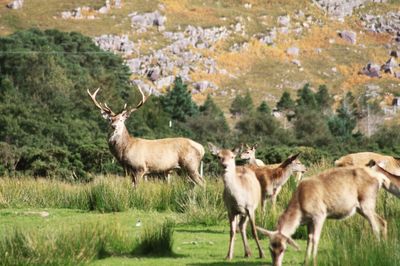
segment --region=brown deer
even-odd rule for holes
[[[337,160],[334,163],[336,167],[353,166],[358,166],[362,167],[368,164],[372,159],[376,162],[385,162],[385,169],[393,173],[393,171],[400,171],[400,158],[396,158],[394,157],[372,152],[360,152],[358,153],[352,153],[341,157]]]
[[[356,211],[368,220],[375,235],[379,238],[381,231],[385,238],[387,233],[386,221],[375,212],[375,208],[378,190],[384,184],[389,185],[390,181],[386,176],[367,167],[344,167],[342,168],[336,168],[325,171],[313,177],[303,180],[298,186],[291,199],[287,208],[278,220],[277,230],[272,232],[258,227],[258,230],[270,238],[270,250],[274,266],[278,266],[282,265],[283,257],[288,244],[293,246],[298,249],[297,245],[291,237],[300,224],[306,224],[308,231],[307,252],[306,250],[305,265],[313,254],[314,265],[318,264],[316,259],[319,240],[323,225],[326,219],[342,219],[353,215]]]
[[[236,166],[235,159],[237,152],[226,149],[221,149],[209,143],[209,147],[212,154],[217,156],[220,163],[224,169],[224,174],[223,178],[224,184],[223,200],[227,209],[230,226],[230,239],[228,253],[226,257],[229,261],[233,258],[234,242],[236,233],[237,219],[239,217],[239,225],[244,247],[245,257],[251,256],[251,252],[248,243],[246,232],[247,223],[249,219],[250,221],[252,233],[257,244],[260,258],[264,258],[264,253],[259,242],[255,224],[255,211],[261,198],[261,189],[254,172],[243,166]]]
[[[262,196],[262,200],[261,204],[263,213],[265,211],[267,198],[271,198],[273,208],[275,208],[277,196],[281,190],[283,186],[288,180],[292,173],[296,171],[303,172],[307,171],[306,170],[305,166],[296,158],[301,154],[299,153],[290,157],[276,167],[271,169],[268,165],[264,166],[258,166],[249,164],[247,167],[254,171],[259,182],[261,186]]]
[[[371,160],[368,165],[368,166],[372,168],[378,172],[384,174],[390,181],[390,185],[388,186],[384,182],[383,187],[383,188],[389,192],[399,198],[400,198],[400,171],[399,171],[395,174],[386,170],[386,161],[376,162],[373,160]]]
[[[135,107],[128,109],[126,104],[121,112],[116,114],[105,104],[100,103],[96,100],[96,96],[100,89],[99,87],[93,94],[87,91],[93,102],[101,111],[104,118],[108,120],[111,130],[108,141],[110,150],[115,157],[124,168],[126,173],[130,172],[133,187],[135,187],[145,174],[152,173],[168,173],[170,169],[181,168],[186,170],[191,180],[196,184],[204,185],[205,181],[198,173],[199,166],[204,155],[204,149],[202,145],[188,138],[168,138],[151,140],[133,137],[129,134],[124,122],[131,114],[139,109],[146,101],[149,96],[145,96],[142,90],[138,87],[142,99]]]

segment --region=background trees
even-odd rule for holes
[[[36,176],[47,176],[70,180],[83,181],[91,179],[89,173],[122,173],[118,164],[114,162],[107,145],[107,123],[93,105],[85,90],[100,87],[99,99],[118,111],[126,103],[134,105],[140,97],[129,79],[129,71],[119,56],[100,50],[89,38],[77,33],[69,33],[52,30],[43,31],[31,29],[0,38],[0,123],[0,175],[12,175],[18,172]],[[229,125],[222,110],[216,104],[210,94],[200,107],[192,101],[191,94],[181,78],[177,77],[174,84],[163,97],[151,96],[144,106],[126,122],[128,129],[132,135],[150,138],[159,138],[175,136],[186,136],[205,144],[209,141],[230,147],[245,142],[251,144],[257,142],[259,146],[257,156],[269,163],[279,162],[295,151],[303,150],[303,159],[307,162],[314,162],[325,156],[337,157],[349,151],[368,150],[382,151],[389,154],[400,155],[399,126],[386,127],[382,126],[369,138],[358,132],[357,121],[366,116],[365,105],[369,106],[369,112],[379,116],[379,106],[368,98],[357,100],[351,93],[345,94],[336,111],[332,110],[332,98],[326,86],[320,86],[315,93],[307,83],[298,93],[294,100],[289,92],[284,91],[274,110],[282,112],[283,116],[275,117],[268,103],[264,101],[256,108],[248,90],[245,95],[237,95],[229,108],[232,118]],[[205,161],[210,171],[216,169],[207,154]]]

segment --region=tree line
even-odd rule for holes
[[[103,120],[86,93],[87,89],[102,88],[101,100],[116,108],[122,108],[124,103],[135,104],[140,97],[129,80],[130,72],[119,56],[99,49],[90,38],[75,32],[61,32],[57,30],[45,30],[31,29],[18,32],[0,39],[0,175],[11,175],[24,174],[36,177],[49,177],[82,182],[90,180],[93,174],[122,173],[120,166],[115,162],[107,146],[107,122]],[[150,97],[146,104],[127,121],[127,129],[135,136],[150,138],[185,136],[204,144],[209,141],[224,146],[234,146],[240,143],[259,143],[258,156],[267,163],[280,162],[295,151],[302,151],[303,160],[309,163],[317,161],[324,157],[330,159],[351,151],[370,150],[396,155],[400,154],[400,125],[379,128],[374,135],[368,137],[355,130],[358,119],[364,114],[360,104],[351,93],[345,94],[337,110],[332,110],[333,101],[327,87],[322,84],[314,94],[307,83],[299,92],[294,100],[289,92],[284,92],[275,107],[285,117],[284,124],[273,116],[271,108],[265,101],[256,107],[249,92],[236,96],[229,109],[229,115],[234,116],[234,126],[229,126],[224,113],[209,94],[203,105],[194,104],[186,84],[178,76],[172,87],[165,95]],[[206,171],[215,172],[218,167],[207,152],[205,159]]]

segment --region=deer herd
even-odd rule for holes
[[[227,210],[230,227],[229,249],[226,258],[230,261],[233,257],[234,243],[237,225],[242,236],[245,257],[251,256],[246,233],[246,226],[249,221],[252,233],[257,245],[260,258],[265,256],[258,237],[257,230],[269,238],[269,248],[273,265],[282,265],[284,254],[289,244],[298,251],[299,247],[291,237],[300,225],[306,225],[308,233],[305,264],[312,258],[314,265],[318,264],[316,258],[321,232],[326,219],[343,219],[357,213],[368,220],[376,237],[386,239],[387,223],[375,210],[378,192],[381,187],[398,198],[400,197],[400,159],[371,152],[354,153],[342,157],[335,161],[335,166],[316,175],[302,179],[303,174],[307,169],[299,160],[299,153],[292,155],[280,164],[266,165],[255,157],[256,146],[243,145],[239,148],[232,150],[220,148],[208,142],[209,151],[217,157],[224,170],[223,179],[224,188],[223,199]],[[138,86],[142,99],[135,107],[129,108],[125,105],[122,111],[116,114],[107,105],[96,101],[97,89],[93,94],[87,91],[94,104],[101,110],[101,114],[108,122],[111,128],[108,141],[110,151],[131,177],[134,188],[145,175],[152,173],[159,173],[168,175],[171,170],[178,168],[184,169],[193,183],[205,187],[205,181],[199,170],[205,151],[202,145],[188,138],[169,138],[150,140],[134,137],[129,134],[125,124],[126,119],[143,105],[148,98]],[[256,226],[255,221],[256,208],[260,205],[263,214],[266,210],[266,200],[270,199],[274,209],[279,192],[294,172],[296,176],[297,187],[292,196],[285,211],[281,214],[275,232]],[[246,165],[236,166],[236,158],[248,160]]]

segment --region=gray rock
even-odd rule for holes
[[[369,2],[386,2],[386,0],[313,0],[313,1],[318,7],[322,9],[330,16],[338,18],[342,18],[349,15],[352,15],[354,9],[358,8]]]
[[[392,56],[386,63],[381,66],[381,71],[382,69],[385,73],[389,73],[393,74],[394,73],[393,69],[398,66],[398,64],[394,58]]]
[[[102,36],[95,37],[94,40],[95,44],[99,46],[102,50],[114,52],[118,52],[122,53],[126,55],[130,55],[133,53],[134,49],[134,42],[130,41],[127,35],[117,36],[119,35],[100,35]]]
[[[398,51],[393,50],[392,52],[391,50],[390,56],[397,58],[400,56],[400,52]]]
[[[171,75],[172,76],[168,76],[160,79],[156,81],[155,80],[155,85],[158,90],[162,89],[163,88],[168,87],[172,85],[175,79],[175,76]]]
[[[279,16],[277,20],[278,24],[280,24],[280,25],[285,27],[289,26],[290,22],[290,16],[288,15],[284,16]]]
[[[131,27],[140,31],[146,31],[148,27],[156,26],[160,28],[165,26],[166,18],[167,17],[162,15],[157,11],[153,11],[155,12],[151,12],[142,14],[137,14],[136,12],[129,15],[131,18]]]
[[[340,32],[339,35],[340,37],[348,42],[350,42],[352,44],[356,44],[357,36],[357,34],[353,31],[343,30],[345,31]]]
[[[300,51],[301,50],[297,47],[291,47],[287,49],[286,53],[291,56],[298,56]]]
[[[394,74],[395,77],[400,79],[400,71],[396,71]]]
[[[24,1],[25,0],[16,0],[12,2],[7,4],[7,7],[11,9],[19,9],[23,7]]]
[[[363,74],[368,76],[371,77],[381,77],[380,72],[380,66],[376,64],[372,63],[368,63],[359,73],[359,74]]]

